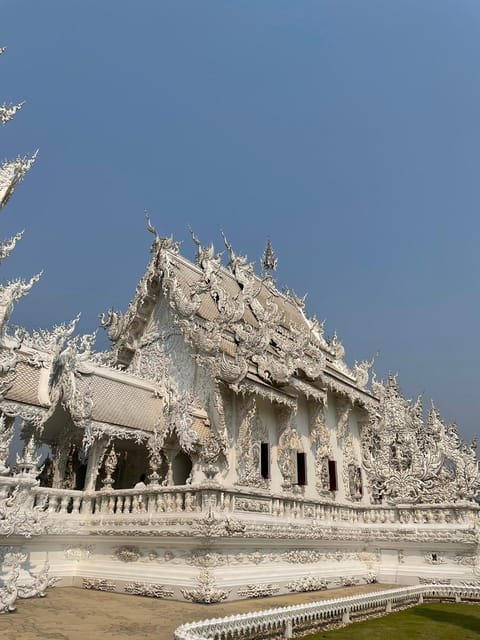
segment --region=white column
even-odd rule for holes
[[[88,453],[88,457],[87,466],[84,489],[86,491],[94,491],[99,470],[101,464],[107,447],[107,441],[104,439],[100,439],[95,441],[91,446]]]

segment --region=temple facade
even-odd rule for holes
[[[31,568],[47,563],[58,584],[207,603],[377,581],[402,583],[480,581],[479,471],[475,443],[463,443],[454,424],[446,424],[433,404],[425,417],[421,399],[406,401],[394,375],[384,382],[375,378],[372,359],[349,366],[339,337],[326,338],[323,325],[306,315],[303,299],[275,285],[276,257],[269,241],[259,271],[223,237],[223,252],[204,244],[192,233],[197,255],[193,263],[181,255],[179,242],[159,235],[147,217],[147,227],[152,236],[151,259],[126,312],[101,314],[101,325],[108,333],[112,348],[104,352],[95,351],[95,334],[76,335],[76,319],[48,330],[28,331],[10,324],[12,309],[41,276],[0,286],[0,535],[4,536],[2,556],[26,552]],[[5,205],[34,160],[34,156],[4,163],[0,168],[0,207]],[[0,121],[6,125],[22,104],[0,106]],[[0,245],[0,259],[6,258],[20,239],[21,233]],[[14,451],[15,431],[21,436],[24,450]]]

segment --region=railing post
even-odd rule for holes
[[[93,504],[94,500],[95,499],[90,496],[84,496],[82,500],[80,505],[79,512],[83,514],[92,514],[93,512]]]
[[[348,608],[343,612],[342,619],[342,623],[347,624],[348,624],[351,622],[350,617],[350,609]]]
[[[71,499],[69,495],[64,495],[60,497],[60,507],[59,509],[60,513],[67,513],[68,507],[70,503],[70,499]]]
[[[73,503],[72,512],[76,514],[79,513],[80,513],[81,505],[81,497],[79,496],[75,496],[73,499]]]
[[[230,512],[232,510],[231,506],[232,506],[231,496],[229,493],[225,493],[224,496],[223,510],[226,512]]]
[[[293,628],[292,619],[288,619],[285,624],[284,633],[284,639],[289,640],[293,638]]]
[[[57,508],[59,500],[58,496],[52,495],[49,498],[48,508],[48,512],[51,513],[55,513],[57,510]]]
[[[139,497],[136,493],[133,497],[132,506],[132,513],[136,513],[138,512],[140,508],[140,504]]]
[[[35,506],[39,507],[43,510],[47,510],[48,500],[48,494],[37,493],[36,496],[36,502]]]
[[[178,513],[179,512],[183,511],[184,505],[184,497],[183,493],[179,492],[175,494],[175,509]]]

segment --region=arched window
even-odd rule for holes
[[[185,485],[188,478],[189,478],[192,468],[192,462],[189,456],[185,452],[181,451],[174,457],[173,463],[173,479],[174,485]]]

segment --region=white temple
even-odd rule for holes
[[[347,365],[340,338],[326,339],[322,325],[306,315],[303,302],[290,291],[278,291],[274,278],[276,258],[269,242],[262,259],[262,274],[224,238],[224,252],[205,245],[192,233],[197,250],[195,264],[183,257],[172,238],[161,237],[147,220],[153,239],[150,263],[125,314],[110,311],[100,319],[112,343],[110,352],[94,352],[95,334],[75,336],[76,319],[51,330],[27,331],[9,324],[13,307],[39,279],[12,281],[0,287],[0,535],[4,536],[0,561],[22,556],[27,568],[14,561],[16,578],[21,571],[34,577],[43,590],[52,579],[63,585],[207,603],[378,581],[402,584],[480,580],[480,507],[475,500],[480,488],[476,443],[462,443],[454,424],[446,424],[433,405],[425,420],[420,398],[414,402],[404,399],[393,375],[384,384],[370,374],[374,361]],[[0,206],[4,206],[34,161],[34,156],[5,162],[0,168]],[[25,446],[13,461],[11,443],[15,428],[20,430]],[[20,239],[21,233],[0,245],[0,259],[6,258]],[[22,106],[0,106],[0,120],[5,125]],[[40,456],[41,444],[48,446],[48,457]]]

